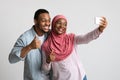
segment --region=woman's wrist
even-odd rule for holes
[[[99,26],[99,28],[98,28],[100,32],[103,32],[104,28],[104,27]]]
[[[48,63],[49,65],[50,61],[51,60],[46,59],[46,63]]]
[[[49,56],[46,60],[46,64],[47,62],[49,64],[51,61]]]

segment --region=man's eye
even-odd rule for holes
[[[42,20],[40,21],[45,22],[47,20]]]

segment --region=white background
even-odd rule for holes
[[[89,80],[120,80],[120,9],[119,0],[0,0],[0,80],[23,80],[23,69],[24,65],[23,62],[19,62],[15,64],[10,64],[8,60],[8,56],[13,46],[17,39],[22,33],[31,28],[34,23],[33,24],[33,19],[34,13],[37,9],[42,8],[46,8],[49,12],[50,10],[51,18],[56,15],[58,14],[62,14],[66,16],[68,20],[68,31],[66,32],[72,32],[76,34],[83,34],[88,32],[92,30],[98,26],[94,24],[94,17],[97,16],[104,16],[107,18],[108,22],[108,26],[99,38],[89,43],[90,44],[81,45],[78,47],[78,51],[81,57],[80,61],[81,60],[85,68],[88,79]]]

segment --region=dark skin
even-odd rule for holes
[[[54,31],[59,35],[65,33],[67,28],[67,24],[66,20],[65,20],[61,18],[61,19],[58,20],[55,24]]]
[[[104,32],[103,31],[107,26],[107,21],[105,17],[102,17],[101,21],[99,25],[99,28],[100,32]]]
[[[43,34],[49,31],[50,23],[50,15],[47,13],[41,13],[43,14],[39,14],[39,16],[37,20],[36,19],[34,20],[35,26],[34,24],[34,29],[38,36],[40,36],[45,35]],[[33,49],[37,49],[40,48],[41,43],[39,39],[38,41],[38,37],[36,35],[32,42],[28,45],[22,48],[21,54],[20,57],[23,58],[27,55],[29,51]]]

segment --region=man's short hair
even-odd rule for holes
[[[39,9],[35,12],[34,17],[35,18],[33,19],[38,20],[39,15],[43,13],[48,13],[49,15],[49,12],[45,9]]]

